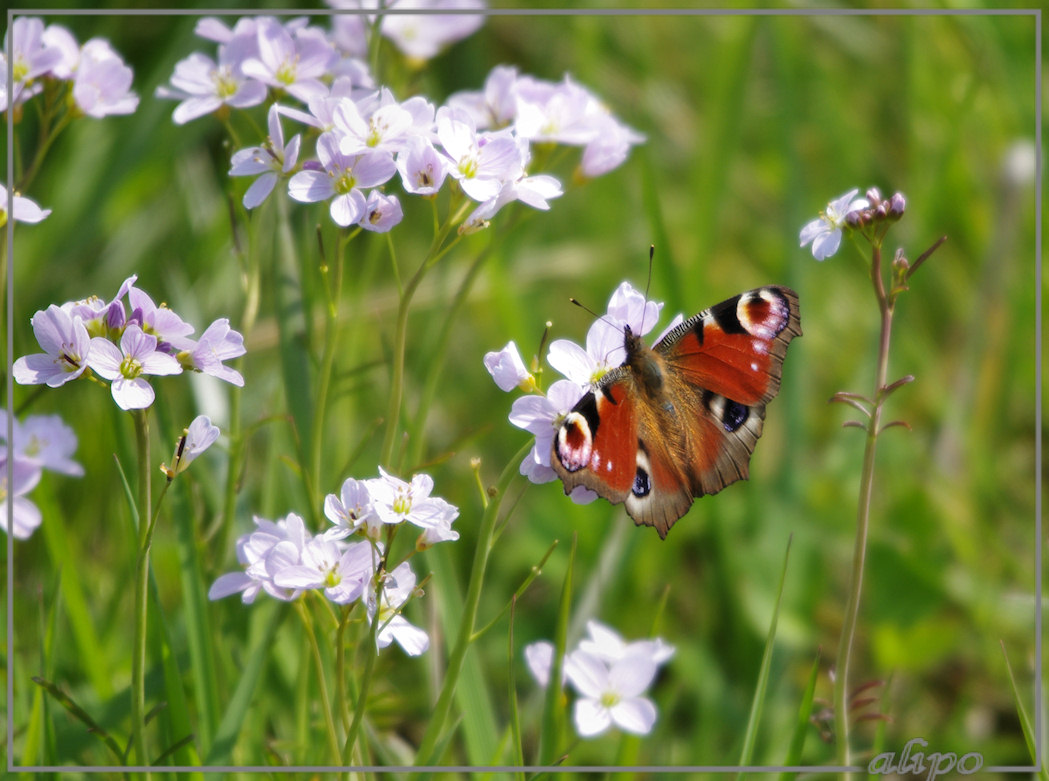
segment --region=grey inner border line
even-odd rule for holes
[[[983,773],[1038,773],[1043,764],[1042,573],[1042,223],[1042,125],[1043,103],[1042,72],[1042,8],[875,8],[762,8],[742,9],[712,8],[482,8],[464,13],[463,9],[420,10],[310,9],[305,10],[206,8],[99,9],[95,8],[7,8],[7,39],[12,35],[12,24],[16,16],[89,16],[122,17],[155,16],[314,16],[362,15],[536,17],[545,16],[644,17],[707,17],[932,16],[1030,16],[1034,18],[1034,100],[1036,105],[1034,131],[1034,346],[1035,352],[1034,411],[1034,763],[1030,765],[990,765],[981,769]],[[576,765],[494,765],[490,766],[448,765],[393,766],[373,765],[296,766],[252,765],[14,765],[15,721],[12,717],[15,698],[14,636],[15,539],[8,531],[14,528],[14,502],[7,502],[7,725],[7,772],[36,772],[129,773],[153,771],[172,773],[318,773],[322,772],[453,773],[605,773],[624,772],[647,773],[865,773],[866,766],[803,765],[793,766],[765,765]],[[4,432],[8,446],[14,434],[14,414],[10,407],[15,389],[12,371],[15,323],[14,112],[7,107],[7,203],[7,326],[5,387],[8,411]],[[14,93],[14,69],[6,68],[8,104]],[[14,461],[8,458],[5,465],[7,485],[14,480]]]

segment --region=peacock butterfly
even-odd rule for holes
[[[748,478],[748,462],[762,431],[766,404],[778,394],[783,359],[790,340],[801,335],[798,295],[787,287],[767,286],[739,294],[680,323],[650,349],[627,325],[624,329],[625,362],[603,376],[561,420],[552,443],[551,464],[564,485],[566,494],[582,484],[614,504],[623,503],[636,524],[653,526],[663,539],[672,525],[687,512],[696,497],[715,493],[736,480]]]

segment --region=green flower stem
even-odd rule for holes
[[[353,753],[367,704],[367,698],[373,674],[374,663],[378,655],[377,636],[380,627],[379,622],[381,610],[382,584],[382,577],[376,577],[374,584],[375,590],[376,610],[364,643],[365,664],[360,676],[353,718],[349,728],[343,750],[343,763],[347,765],[353,764]],[[385,572],[385,563],[378,568],[380,573]]]
[[[242,419],[242,401],[243,387],[232,386],[230,394],[229,425],[227,432],[230,442],[222,513],[216,522],[220,524],[218,542],[215,552],[216,560],[222,560],[228,550],[233,529],[238,488],[245,452]],[[249,338],[258,315],[261,285],[261,277],[257,235],[257,221],[248,220],[248,232],[247,251],[243,250],[237,236],[235,209],[231,201],[230,211],[231,233],[235,250],[241,261],[244,302],[239,328],[245,339]],[[230,364],[239,371],[245,362],[242,355]]]
[[[341,232],[337,244],[334,261],[334,270],[329,281],[327,265],[323,267],[326,283],[329,283],[327,293],[328,300],[325,309],[325,323],[324,346],[318,377],[316,398],[313,413],[311,440],[312,446],[310,466],[311,482],[316,488],[324,484],[321,473],[324,433],[327,427],[326,407],[330,389],[339,331],[339,298],[341,287],[343,260],[346,247],[356,233]],[[319,498],[311,496],[311,502],[315,504]]]
[[[393,363],[390,392],[390,399],[386,421],[386,428],[381,453],[380,463],[393,468],[392,458],[400,426],[401,403],[403,397],[404,369],[407,335],[407,321],[411,301],[426,272],[430,268],[460,240],[460,236],[445,244],[452,227],[460,221],[466,204],[464,203],[455,213],[438,231],[425,258],[402,291],[398,311],[392,359]]]
[[[42,124],[40,140],[34,158],[29,167],[16,183],[15,190],[19,192],[25,192],[35,177],[52,145],[64,129],[69,125],[73,118],[71,112],[67,111],[54,127],[50,127],[50,117],[46,117],[46,124]]]
[[[851,656],[858,618],[869,529],[870,509],[873,492],[876,445],[880,427],[881,409],[885,400],[893,308],[886,294],[881,268],[881,247],[875,244],[870,272],[881,315],[881,323],[873,404],[866,428],[867,432],[861,478],[850,588],[836,661],[833,697],[835,730],[839,762],[846,767],[851,764],[848,729],[849,688],[848,681]]]
[[[530,440],[517,453],[503,471],[498,480],[496,494],[484,510],[481,520],[461,622],[455,644],[449,656],[440,693],[416,755],[416,765],[432,765],[438,760],[437,747],[445,729],[458,681],[467,652],[474,638],[474,630],[487,563],[492,547],[496,522],[502,501],[512,480],[517,476],[520,462],[528,453],[533,444]]]
[[[423,384],[423,390],[419,404],[409,463],[418,463],[422,458],[425,445],[424,424],[430,407],[436,395],[438,382],[454,324],[486,260],[491,256],[492,245],[490,244],[477,255],[469,268],[448,308],[438,336],[436,346],[426,378]]]
[[[151,495],[151,479],[148,410],[136,410],[133,414],[135,425],[138,464],[137,511],[139,539],[134,585],[134,637],[132,655],[132,739],[137,765],[149,765],[144,733],[146,711],[145,706],[145,678],[149,558],[152,524],[150,517]]]
[[[319,512],[313,498],[317,495],[313,475],[309,468],[313,445],[312,440],[315,399],[309,389],[311,378],[308,359],[300,344],[300,329],[305,335],[306,343],[310,343],[310,319],[307,313],[305,282],[306,275],[295,242],[289,218],[289,198],[277,198],[278,215],[276,226],[276,297],[278,333],[282,376],[286,402],[295,430],[297,465],[305,496],[309,498],[306,510],[307,521],[314,527],[319,526]]]
[[[295,606],[305,629],[314,660],[317,676],[318,688],[321,699],[321,709],[324,717],[327,736],[333,764],[338,764],[340,755],[338,744],[338,739],[324,672],[324,665],[312,619],[303,597],[295,601]]]

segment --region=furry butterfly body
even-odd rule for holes
[[[551,463],[568,493],[581,484],[613,503],[623,503],[636,524],[654,526],[662,538],[698,496],[715,493],[734,481],[747,478],[750,457],[762,431],[766,405],[778,393],[783,359],[790,340],[801,334],[798,296],[787,287],[769,286],[742,293],[687,319],[650,348],[627,326],[624,330],[625,363],[607,373],[561,421],[552,444]]]

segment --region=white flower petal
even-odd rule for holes
[[[650,732],[657,718],[657,712],[653,703],[646,698],[639,697],[622,700],[610,708],[610,717],[618,727],[630,733],[642,735]]]

